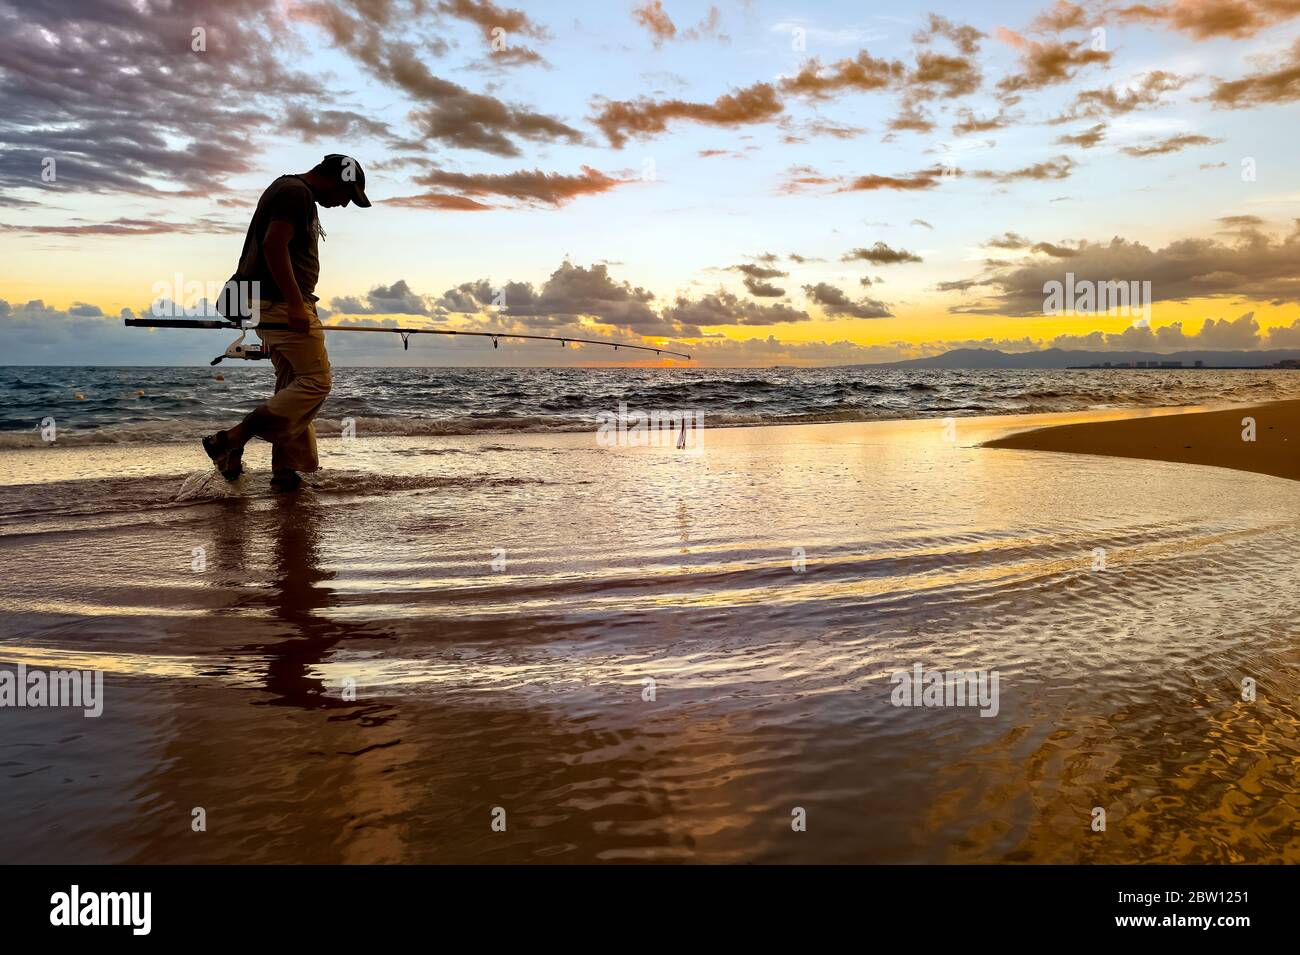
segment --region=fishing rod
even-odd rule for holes
[[[342,325],[321,325],[324,331],[386,332],[400,334],[405,350],[409,350],[409,336],[421,334],[491,338],[494,348],[499,348],[499,339],[511,339],[545,341],[559,341],[564,348],[570,342],[581,344],[612,347],[615,351],[621,349],[653,351],[656,355],[670,355],[691,360],[691,355],[657,347],[580,338],[497,332],[465,331],[446,329],[412,328]],[[247,326],[235,321],[140,318],[128,318],[124,320],[125,326],[194,329],[237,329],[240,333],[238,338],[209,363],[214,366],[226,358],[255,360],[269,357],[268,351],[259,343],[243,344],[246,333],[260,329],[285,330],[291,328],[287,322],[261,322]]]

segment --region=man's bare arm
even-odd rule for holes
[[[306,309],[304,299],[293,272],[288,246],[294,235],[294,226],[288,221],[276,219],[270,222],[263,245],[263,254],[268,268],[288,307],[288,324],[293,331],[305,332],[309,329],[310,315]]]

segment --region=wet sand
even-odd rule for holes
[[[1135,458],[1221,467],[1273,475],[1294,480],[1300,479],[1300,401],[1282,401],[1261,405],[1127,420],[1089,421],[1024,431],[989,442],[988,447]],[[1255,423],[1252,435],[1249,418]]]
[[[326,440],[316,488],[292,500],[268,493],[265,447],[253,447],[244,484],[227,489],[183,446],[55,448],[0,453],[0,664],[105,670],[104,716],[57,709],[0,709],[0,851],[9,861],[158,862],[1275,862],[1300,860],[1295,625],[1300,609],[1300,485],[1264,475],[1154,461],[982,447],[1018,428],[1131,416],[1132,411],[1085,415],[915,421],[707,431],[701,454],[666,448],[598,448],[591,434]],[[1001,706],[991,719],[968,707],[904,708],[892,705],[890,675],[919,663],[942,670],[997,669]],[[1258,681],[1258,699],[1242,700],[1242,678]],[[1091,829],[1095,807],[1107,810],[1106,832]],[[192,831],[194,808],[206,810],[207,831]],[[806,832],[790,827],[797,809],[807,811]],[[1179,423],[1164,410],[1143,420]]]

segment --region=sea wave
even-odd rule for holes
[[[700,414],[706,427],[736,427],[977,415],[1064,412],[1102,407],[1147,407],[1219,404],[1300,397],[1300,375],[1284,371],[903,370],[866,368],[746,369],[502,369],[340,368],[317,429],[323,437],[342,433],[348,423],[361,435],[428,436],[589,431],[618,410]],[[195,435],[228,427],[266,398],[272,384],[262,368],[235,367],[218,374],[204,368],[0,368],[0,450],[59,446],[169,443],[195,440]]]

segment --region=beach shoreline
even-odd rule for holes
[[[1039,451],[1139,459],[1225,468],[1300,480],[1300,401],[1286,400],[1257,405],[1234,405],[1227,408],[1182,409],[1170,415],[1072,422],[1027,429],[983,443],[986,448]]]

